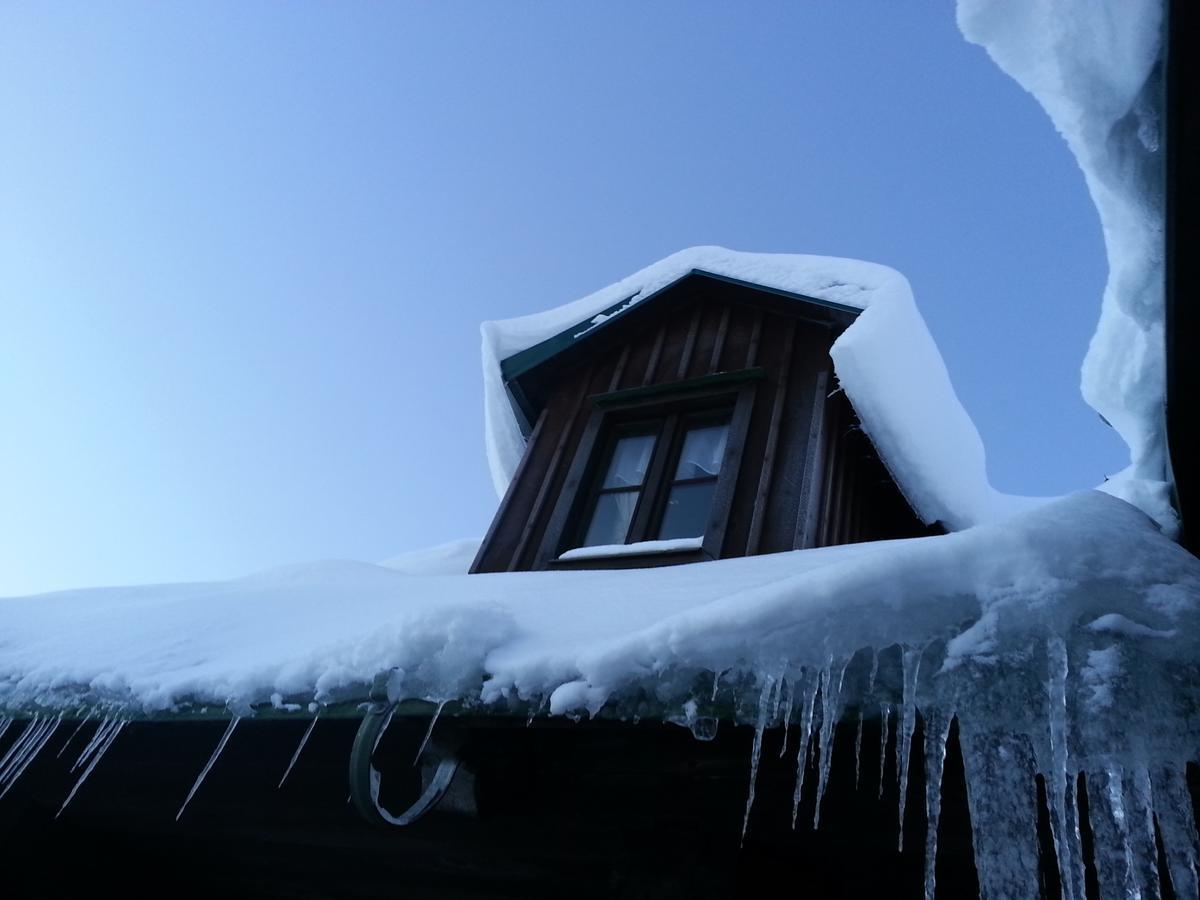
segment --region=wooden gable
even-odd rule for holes
[[[502,370],[514,404],[529,424],[527,449],[470,571],[474,572],[660,565],[925,534],[929,531],[913,514],[857,423],[852,407],[836,387],[828,348],[858,313],[855,309],[695,271],[635,304],[619,303],[596,323],[584,323],[503,362]],[[578,560],[560,560],[594,460],[605,411],[626,402],[656,409],[723,391],[742,396],[737,402],[745,427],[730,438],[737,441],[737,469],[724,480],[719,541],[707,540],[702,548]]]

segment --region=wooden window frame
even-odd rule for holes
[[[608,568],[643,567],[719,559],[738,479],[757,386],[765,376],[761,367],[595,395],[586,400],[592,411],[573,457],[535,560],[534,568]],[[568,560],[558,559],[582,533],[597,487],[615,432],[640,421],[661,421],[659,435],[628,534],[637,538],[660,524],[674,471],[668,465],[676,458],[687,430],[684,423],[693,416],[730,410],[726,445],[700,548],[647,554],[635,552]]]

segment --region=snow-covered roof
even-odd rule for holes
[[[287,567],[225,582],[88,589],[0,600],[0,707],[34,703],[69,707],[91,702],[162,711],[184,702],[248,705],[265,702],[274,694],[305,702],[363,698],[375,675],[392,671],[395,696],[427,699],[549,697],[552,711],[597,707],[632,683],[673,670],[774,672],[780,664],[823,665],[831,658],[849,659],[860,648],[948,639],[951,658],[1016,651],[1034,630],[1075,639],[1128,622],[1120,640],[1158,636],[1169,653],[1188,659],[1200,637],[1200,562],[1157,532],[1148,519],[1128,505],[1098,492],[1083,492],[994,524],[947,536],[858,544],[652,569],[476,574],[419,574],[367,563],[332,561]]]
[[[939,522],[954,530],[995,521],[1038,500],[1001,494],[988,484],[983,445],[976,428],[956,396],[943,361],[916,306],[907,280],[895,270],[873,263],[835,257],[737,252],[717,247],[694,247],[674,254],[578,301],[541,313],[482,325],[487,455],[496,491],[503,495],[524,451],[525,441],[502,371],[504,361],[566,332],[582,338],[608,318],[650,298],[669,285],[697,271],[862,311],[835,342],[831,351],[835,373],[878,452],[912,507],[926,523]]]
[[[1158,820],[1174,876],[1193,886],[1191,804],[1180,771],[1195,756],[1196,712],[1200,705],[1200,562],[1162,534],[1149,518],[1122,501],[1093,490],[1053,501],[999,523],[934,537],[830,547],[653,569],[440,575],[404,574],[412,566],[437,568],[464,548],[456,546],[390,567],[344,562],[315,563],[225,582],[84,590],[0,600],[0,731],[10,724],[4,713],[41,713],[18,733],[15,768],[0,772],[10,785],[68,714],[104,716],[98,760],[129,715],[182,713],[208,703],[238,717],[265,706],[311,716],[324,704],[353,705],[384,675],[391,699],[464,700],[498,712],[587,713],[606,705],[627,716],[652,712],[711,738],[715,712],[754,723],[757,736],[748,766],[752,785],[764,728],[791,722],[802,773],[816,732],[818,805],[828,780],[834,724],[855,708],[896,721],[895,762],[903,799],[918,708],[925,719],[926,772],[937,776],[951,718],[955,716],[972,805],[977,867],[988,896],[1018,896],[1038,880],[1034,771],[1045,776],[1064,879],[1083,866],[1077,828],[1072,831],[1075,773],[1087,771],[1092,823],[1105,822],[1103,865],[1126,858],[1113,822]],[[1153,830],[1133,851],[1140,860],[1154,860]],[[1123,876],[1115,862],[1100,873],[1106,884]]]

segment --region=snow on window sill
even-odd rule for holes
[[[601,545],[577,548],[566,551],[557,557],[558,561],[566,561],[603,558],[648,555],[673,552],[697,550],[702,547],[704,538],[700,537],[648,541],[625,544]]]

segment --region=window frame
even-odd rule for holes
[[[765,376],[760,367],[594,395],[585,400],[592,410],[576,449],[537,554],[534,568],[596,568],[641,567],[716,559],[720,556],[738,477],[757,385]],[[646,536],[651,527],[660,528],[677,460],[687,428],[687,419],[727,411],[730,416],[726,444],[700,547],[650,554],[634,552],[562,561],[559,555],[578,546],[586,530],[617,432],[641,422],[659,422],[658,437],[627,533],[629,545],[656,538]]]

